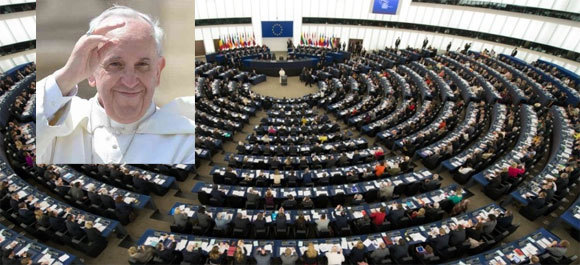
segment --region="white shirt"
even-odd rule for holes
[[[330,251],[326,253],[327,261],[328,261],[328,265],[341,265],[345,260],[345,258],[343,254],[342,253],[330,252]]]
[[[96,96],[88,100],[75,97],[78,89],[74,88],[69,95],[63,96],[54,76],[51,75],[38,82],[38,106],[36,115],[37,137],[37,163],[98,163],[181,164],[193,164],[195,160],[195,146],[194,97],[178,98],[160,109],[152,102],[145,114],[140,120],[130,124],[120,124],[109,118],[98,101]]]

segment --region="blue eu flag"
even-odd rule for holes
[[[275,37],[293,37],[293,21],[262,21],[262,37],[270,38]]]
[[[399,0],[374,0],[372,12],[374,13],[385,14],[396,14],[398,7]]]

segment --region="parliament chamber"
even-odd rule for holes
[[[554,41],[521,21],[525,19],[549,20],[531,9],[553,10],[558,8],[527,3],[522,10],[515,1],[506,5],[473,1],[367,1],[272,1],[268,3],[257,1],[196,1],[196,113],[199,136],[197,174],[201,177],[190,190],[197,195],[197,202],[176,201],[166,213],[174,218],[170,230],[147,230],[137,242],[141,246],[164,244],[182,252],[185,262],[219,264],[577,264],[578,229],[579,123],[578,51],[574,39],[566,38],[556,44],[566,55],[540,45]],[[375,11],[381,2],[400,6],[392,15]],[[565,20],[563,24],[576,29],[579,23]],[[569,2],[567,10],[577,10],[576,4]]]
[[[572,0],[549,6],[529,0],[526,6],[498,1],[461,1],[399,0],[392,15],[373,12],[379,0],[306,1],[196,0],[196,44],[195,73],[196,165],[44,165],[35,163],[36,127],[36,50],[20,45],[28,40],[14,40],[14,44],[1,43],[7,54],[0,57],[0,123],[2,143],[0,147],[0,264],[393,264],[577,264],[580,251],[580,167],[580,68],[578,64],[578,42],[580,5]],[[490,18],[508,29],[523,25],[532,33],[522,34],[473,22]],[[561,24],[571,36],[558,42],[536,36],[562,32]],[[3,11],[19,14],[35,8],[29,3]],[[289,78],[286,85],[278,78],[281,67]],[[291,26],[274,20],[294,20]]]

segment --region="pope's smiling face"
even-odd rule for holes
[[[120,21],[125,21],[125,26],[109,32],[104,36],[118,39],[118,43],[112,45],[104,50],[101,55],[100,65],[89,79],[89,84],[97,89],[99,102],[110,118],[117,122],[127,124],[139,120],[146,112],[152,101],[155,89],[159,85],[161,72],[165,65],[165,59],[157,53],[156,44],[153,34],[153,29],[146,21],[136,18],[126,18],[112,17],[101,21],[102,26]]]

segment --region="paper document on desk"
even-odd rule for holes
[[[94,223],[94,227],[101,232],[102,232],[106,229],[106,225],[105,227],[104,225],[100,223],[96,223],[95,225]]]
[[[187,239],[183,239],[178,243],[177,243],[175,248],[176,248],[177,251],[183,251],[181,250],[185,249],[186,245],[187,245],[188,241]]]
[[[409,235],[412,240],[415,241],[419,241],[424,242],[428,239],[426,238],[421,234],[419,233],[414,233]]]
[[[47,253],[48,254],[44,254],[38,261],[39,262],[38,264],[44,263],[49,264],[53,264],[53,263],[55,260],[51,255]]]
[[[157,237],[148,237],[145,242],[144,245],[147,245],[155,247],[159,241],[159,238]]]
[[[254,247],[250,244],[244,244],[244,247],[246,251],[246,255],[249,256],[252,254],[252,247]]]
[[[44,211],[46,208],[50,207],[50,204],[45,201],[41,201],[43,202],[40,202],[39,207],[40,205],[40,209]]]
[[[319,250],[322,252],[327,252],[329,251],[331,247],[330,244],[322,243],[323,244],[319,244]]]
[[[372,244],[372,240],[371,240],[367,238],[363,243],[366,247],[368,247]]]
[[[265,247],[263,248],[271,253],[273,253],[273,248],[271,244],[268,244],[264,246]],[[248,253],[250,253],[249,251]]]
[[[71,257],[67,254],[64,254],[62,255],[58,258],[61,262],[64,262],[70,258]]]

